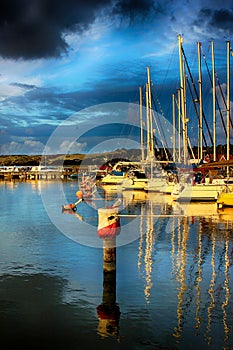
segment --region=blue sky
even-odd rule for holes
[[[184,41],[184,49],[195,78],[197,78],[197,41],[201,42],[211,70],[210,40],[215,42],[216,69],[222,89],[225,91],[226,81],[226,40],[232,41],[233,25],[233,5],[231,0],[162,1],[152,0],[112,0],[88,0],[84,1],[66,0],[3,0],[0,17],[0,154],[38,154],[42,153],[49,137],[56,128],[77,112],[76,124],[85,123],[91,131],[93,120],[95,125],[103,123],[98,113],[93,113],[87,120],[85,111],[90,107],[108,103],[138,103],[139,98],[138,87],[146,83],[147,76],[146,67],[150,66],[153,86],[166,118],[171,121],[171,95],[179,86],[178,46],[177,35],[182,34]],[[206,82],[204,88],[206,115],[211,121],[212,107],[210,82]],[[87,152],[90,148],[87,140],[83,143],[78,140],[73,146],[74,152]],[[65,137],[55,149],[50,149],[51,153],[67,152],[67,141]],[[190,136],[195,140],[196,120],[190,115]],[[224,142],[223,128],[218,121],[218,143]],[[109,124],[116,122],[116,115],[109,118]],[[204,79],[208,73],[203,69]]]

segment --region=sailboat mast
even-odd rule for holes
[[[198,156],[198,160],[201,160],[203,157],[203,115],[203,108],[202,89],[202,74],[201,55],[201,44],[202,43],[198,42],[198,72],[199,80],[198,78],[199,88],[199,134],[198,151],[199,149]]]
[[[183,56],[182,47],[183,39],[179,33],[178,37],[179,51],[179,56],[180,76],[180,81],[181,101],[181,110],[183,129],[183,152],[184,164],[187,164],[188,158],[187,149],[188,151],[187,145],[188,147],[187,138],[187,128],[186,109],[185,105],[186,101],[185,91],[184,72],[184,67]]]
[[[147,129],[147,159],[149,159],[149,157],[151,150],[151,146],[150,129],[149,112],[149,106],[148,89],[148,85],[146,82],[146,113]]]
[[[152,118],[152,103],[151,86],[150,68],[151,67],[147,67],[147,71],[148,81],[147,86],[148,84],[148,103],[149,111],[148,109],[149,124],[150,148],[150,158],[153,159],[154,157],[154,137],[153,133]]]
[[[175,158],[176,144],[176,132],[175,134],[176,128],[176,121],[175,104],[175,94],[172,94],[172,111],[173,127],[173,134],[172,138],[173,148],[173,162],[177,161],[176,160]]]
[[[143,121],[143,110],[142,106],[143,102],[142,92],[142,88],[140,85],[139,90],[139,97],[140,99],[139,104],[140,120],[140,127],[141,149],[141,160],[143,161],[145,160],[144,145],[144,138]]]
[[[227,41],[227,160],[231,159],[230,158],[230,43],[231,42]],[[229,172],[229,167],[228,170]]]
[[[213,94],[213,160],[216,161],[216,81],[215,68],[215,64],[214,47],[214,43],[212,40],[211,44],[212,52],[212,76]]]
[[[179,88],[178,91],[178,162],[181,163],[181,93]]]

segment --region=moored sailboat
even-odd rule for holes
[[[146,176],[145,172],[141,170],[130,170],[127,174],[121,185],[122,190],[144,190],[144,189],[148,182],[148,178]]]
[[[121,185],[123,181],[127,178],[129,172],[133,170],[137,170],[139,169],[139,165],[138,164],[134,162],[129,162],[121,161],[116,163],[111,171],[103,177],[101,181],[101,185]]]
[[[220,194],[224,189],[227,186],[223,183],[214,184],[196,184],[194,185],[190,183],[186,183],[184,184],[177,184],[174,188],[171,194],[173,200],[180,201],[216,201]]]
[[[217,204],[218,208],[227,207],[233,207],[233,194],[232,187],[230,186],[226,186],[226,187],[219,195],[217,199]]]

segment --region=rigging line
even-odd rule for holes
[[[164,133],[163,128],[161,124],[160,117],[159,119],[159,115],[155,102],[154,98],[152,95],[152,100],[156,113],[157,111],[158,116],[158,120],[160,125],[160,129],[162,130],[163,137],[165,141],[166,147],[168,149],[167,141]],[[169,132],[167,125],[165,116],[162,109],[161,105],[155,92],[156,99],[158,103],[158,104],[160,107],[160,111],[164,119],[167,130]]]
[[[155,118],[153,110],[152,111],[153,120],[154,120],[157,127],[158,132],[160,136],[161,141],[166,157],[168,161],[169,159],[166,148],[162,139],[159,126],[158,125],[156,118]],[[158,115],[158,112],[157,113]]]
[[[193,150],[189,136],[187,134],[187,139],[189,148],[193,157],[194,160],[195,158]],[[194,103],[195,108],[196,107],[195,105],[195,101],[194,101],[191,89],[190,83],[186,75],[186,82],[188,82],[188,85],[190,93]]]
[[[158,132],[160,135],[160,139],[161,137],[161,136],[160,132],[159,127],[155,118],[153,108],[152,110],[152,114],[153,118],[155,121],[156,126],[157,126]],[[153,134],[153,137],[156,143],[157,148],[159,149],[157,138],[156,136],[155,138]],[[166,151],[164,145],[162,141],[162,138],[161,140],[162,146],[165,152],[165,153],[167,157]],[[158,115],[158,112],[156,106],[154,106],[156,112]],[[153,101],[153,95],[151,96],[152,98]]]
[[[169,159],[166,148],[164,144],[163,139],[164,139],[166,143],[166,147],[167,145],[167,144],[165,136],[163,131],[163,127],[162,129],[161,126],[161,123],[160,123],[160,127],[159,129],[159,125],[158,127],[157,119],[155,117],[153,109],[152,108],[152,113],[153,119],[156,125],[158,132],[159,133],[162,145],[163,148],[167,159],[168,161]],[[159,123],[160,121],[159,114],[157,108],[155,104],[156,103],[154,103],[154,107],[156,112],[156,114],[157,112]],[[161,131],[160,133],[160,129],[161,128],[162,130],[163,134],[163,138],[161,136]],[[152,96],[152,102],[154,102],[154,97],[153,99],[153,94]],[[168,150],[168,147],[167,148]]]
[[[152,95],[153,105],[154,103],[154,108],[158,116],[158,117],[159,126],[156,127],[160,128],[159,130],[161,136],[161,134],[160,130],[162,131],[163,137],[164,142],[165,140],[164,148],[166,147],[167,151],[169,148],[167,142],[167,140],[164,133],[163,126],[162,128],[160,117],[155,103],[154,98]],[[165,120],[165,125],[167,125],[166,123],[166,119],[164,115],[165,114],[163,114],[164,122]],[[155,116],[153,114],[153,116],[155,120]],[[168,127],[167,130],[169,133]],[[167,154],[165,150],[166,156]],[[163,112],[162,110],[161,113],[163,113]]]
[[[179,139],[181,139],[181,130],[176,131],[178,130],[176,129],[175,128],[176,132],[177,136],[178,136],[178,145],[179,145],[180,145],[180,141]],[[178,147],[178,150],[175,150],[176,158],[177,159],[181,158],[180,157],[179,152],[180,154],[179,146]],[[179,105],[176,95],[175,96],[175,103],[178,110],[178,113],[179,113]],[[178,126],[179,124],[181,121],[181,119],[179,122],[180,117],[179,114],[178,115]]]
[[[167,124],[167,120],[164,113],[159,99],[157,93],[156,95],[155,89],[153,89],[152,100],[152,104],[153,104],[156,111],[158,114],[158,111],[157,111],[155,102],[153,94],[154,95],[155,95],[157,103],[158,103],[159,109],[162,116],[163,116],[166,127],[168,133],[170,132]],[[152,83],[152,88],[154,85],[152,81]],[[159,119],[160,124],[161,126],[161,123]]]
[[[192,91],[190,83],[188,79],[187,79],[189,91],[194,105],[194,109],[196,114],[199,120],[199,116],[197,108],[194,97]],[[206,148],[207,146],[207,144],[205,136],[203,130],[202,131],[202,135],[205,145]],[[199,98],[198,101],[199,103]]]
[[[156,146],[156,150],[159,151],[159,147],[156,136],[154,139]]]
[[[173,61],[176,56],[177,45],[176,40],[173,45],[173,49],[171,50],[171,54],[169,54],[169,57],[168,64],[167,68],[165,72],[163,81],[161,82],[159,86],[160,86],[160,91],[162,92],[164,91],[164,87],[165,83],[167,80],[167,78],[169,75],[170,70],[172,66]]]
[[[189,74],[191,79],[193,88],[197,98],[198,98],[198,95],[196,87],[190,70],[188,63],[183,47],[182,46],[182,51],[185,61],[186,65],[188,69]],[[204,121],[208,132],[209,136],[212,146],[213,146],[213,140],[208,124],[203,110],[202,112]]]
[[[146,107],[146,103],[145,92],[146,88],[144,84],[143,86],[143,96],[142,103],[144,107],[145,110]],[[157,138],[154,138],[155,143],[156,145],[156,149],[159,150],[159,146],[157,140]],[[145,126],[145,121],[143,123]],[[144,132],[144,129],[143,130]]]
[[[219,110],[220,115],[221,119],[225,134],[226,137],[227,135],[226,127],[225,125],[221,109],[219,103],[217,96],[216,97],[216,103]],[[210,79],[210,82],[213,89],[213,84],[209,68],[207,62],[206,57],[202,49],[202,53],[206,67],[209,79]],[[225,98],[222,93],[223,102],[224,101],[226,107],[226,105]],[[215,75],[216,77],[216,73],[215,71]],[[218,83],[219,85],[219,80]],[[220,90],[221,92],[221,87]]]
[[[189,136],[188,137],[188,143],[190,150],[192,154],[193,159],[195,159],[195,157],[191,143]]]
[[[169,71],[172,65],[172,60],[174,59],[176,52],[177,48],[177,44],[175,40],[174,44],[173,49],[170,55],[169,56],[170,59],[168,60],[168,64],[166,72],[164,78],[164,80],[165,82],[169,73]]]
[[[128,131],[129,124],[126,124],[120,123],[123,124],[121,128],[121,132],[120,133],[119,138],[125,138],[126,132],[129,137],[128,139],[130,140],[134,140],[134,142],[136,137],[135,134],[134,128],[132,125]],[[138,96],[135,91],[134,97],[135,95],[135,100],[138,100],[137,102],[131,102],[136,105],[136,103],[139,107],[139,104]],[[142,87],[144,86],[142,85],[141,85]],[[137,99],[136,98],[137,95]],[[137,130],[136,131],[137,133]]]
[[[217,81],[218,86],[220,90],[221,95],[226,109],[227,109],[227,106],[225,96],[224,96],[222,88],[218,77],[216,71],[215,74]],[[217,105],[219,109],[220,114],[222,119],[222,122],[224,122],[223,119],[222,112],[218,103],[218,99],[216,95]],[[230,120],[231,126],[233,129],[233,123],[230,115]],[[225,128],[225,123],[224,125],[224,130]]]

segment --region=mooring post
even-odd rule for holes
[[[119,331],[119,327],[120,311],[118,304],[116,302],[116,235],[120,233],[120,221],[118,215],[118,208],[102,208],[98,210],[98,235],[103,241],[103,291],[102,302],[97,308],[98,319],[99,321],[98,328],[98,332],[101,336],[105,337],[110,335],[117,336]]]
[[[115,271],[116,267],[116,237],[112,237],[114,238],[107,238],[103,239],[103,268],[104,272],[108,272]]]

